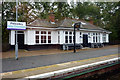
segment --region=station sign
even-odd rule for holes
[[[26,22],[21,22],[11,21],[7,21],[7,29],[12,30],[26,30]]]

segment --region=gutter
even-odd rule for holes
[[[34,29],[41,29],[45,30],[43,29],[52,30],[73,30],[73,28],[60,28],[62,27],[54,28],[49,28],[37,27],[31,27],[27,26],[27,28]],[[91,31],[98,32],[109,33],[109,34],[113,32],[107,31],[102,30],[104,31],[101,30],[97,30],[85,29],[80,29],[78,30],[85,31]]]

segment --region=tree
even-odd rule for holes
[[[9,40],[9,30],[7,30],[7,21],[16,21],[16,7],[15,9],[16,3],[14,2],[2,2],[2,37],[3,49],[8,48],[10,48],[5,46],[8,46]],[[30,21],[35,19],[36,16],[33,15],[34,12],[31,11],[32,7],[32,5],[28,3],[25,3],[19,2],[18,7],[18,21],[19,21],[23,22],[21,21],[29,23]]]
[[[71,11],[69,4],[66,2],[55,2],[52,4],[52,8],[55,14],[55,16],[57,19],[61,19],[65,17],[71,17],[72,12],[71,14],[70,10]],[[54,9],[54,7],[55,7],[55,8]]]
[[[108,29],[113,32],[112,33],[110,36],[110,39],[112,42],[113,43],[117,44],[115,43],[119,44],[118,43],[120,44],[119,40],[120,42],[120,34],[119,36],[120,32],[120,2],[118,2],[117,4],[116,2],[115,11],[113,14],[109,24],[111,25]]]

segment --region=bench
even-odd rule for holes
[[[74,44],[63,44],[62,46],[62,50],[70,50],[74,49]],[[83,46],[80,44],[76,44],[75,47],[76,45],[76,49],[81,49]]]

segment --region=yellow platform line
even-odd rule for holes
[[[68,64],[80,62],[84,62],[90,60],[94,60],[102,58],[103,58],[107,57],[105,58],[115,56],[119,54],[113,54],[111,55],[103,56],[94,58],[86,59],[77,61],[73,61],[59,64],[55,64],[53,65],[40,67],[28,69],[21,70],[15,71],[10,72],[0,73],[2,76],[12,75],[22,73],[20,72],[24,73],[22,72],[27,72],[36,70],[40,70],[48,68],[58,67],[60,65]]]

